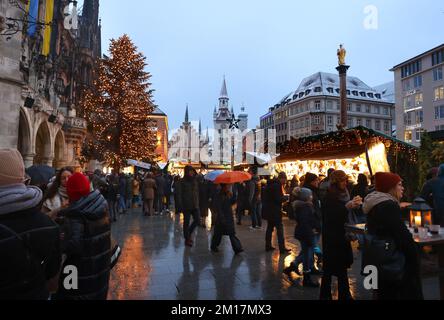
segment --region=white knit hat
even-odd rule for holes
[[[0,149],[0,187],[9,185],[20,184],[24,182],[25,172],[24,162],[22,157],[19,151],[15,149]]]

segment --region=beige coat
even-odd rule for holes
[[[143,195],[144,199],[154,199],[155,194],[156,184],[155,180],[151,178],[148,178],[144,180],[143,185]]]

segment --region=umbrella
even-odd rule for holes
[[[215,179],[214,183],[217,184],[232,184],[246,181],[251,180],[252,176],[248,173],[243,171],[233,171],[229,172],[226,172],[220,175]]]
[[[217,177],[225,172],[225,171],[220,170],[217,170],[210,172],[204,176],[204,179],[210,181],[214,181]]]
[[[26,169],[26,173],[30,176],[31,180],[31,184],[36,186],[39,185],[47,185],[51,178],[55,176],[55,169],[46,165],[37,165],[35,166],[31,166],[30,168]]]

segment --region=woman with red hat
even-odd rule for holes
[[[417,248],[412,236],[402,219],[400,203],[404,190],[401,177],[397,174],[380,172],[375,175],[375,187],[376,191],[368,195],[365,199],[363,207],[363,211],[367,216],[367,230],[370,235],[374,235],[386,240],[393,239],[396,247],[405,257],[405,261],[404,274],[401,281],[394,281],[384,280],[379,277],[377,294],[377,298],[381,300],[423,300],[422,284],[420,277],[420,263]]]
[[[80,173],[76,173],[68,179],[66,187],[67,194],[69,198],[69,207],[61,211],[59,215],[63,218],[63,229],[65,233],[65,237],[63,245],[63,252],[67,257],[63,267],[68,266],[76,266],[78,273],[78,290],[70,290],[64,287],[64,277],[61,276],[59,288],[56,299],[67,300],[105,300],[107,296],[111,259],[111,247],[110,220],[107,202],[98,190],[91,192],[91,188],[89,180],[86,176]]]

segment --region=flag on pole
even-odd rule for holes
[[[50,51],[51,38],[52,26],[51,26],[53,18],[54,4],[54,0],[46,0],[45,15],[45,24],[43,40],[42,55],[47,56],[49,55]]]
[[[28,36],[32,36],[35,34],[36,30],[36,25],[38,13],[39,4],[39,0],[29,0],[26,8],[28,15],[28,27],[27,32]]]

